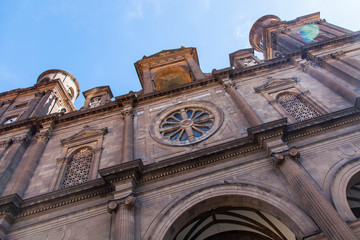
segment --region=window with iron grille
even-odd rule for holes
[[[321,115],[316,109],[305,101],[299,96],[293,95],[295,94],[286,93],[282,94],[277,97],[278,101],[283,108],[293,117],[294,117],[296,121],[301,121],[313,118]]]
[[[90,170],[93,155],[91,149],[89,148],[83,148],[74,153],[70,158],[68,162],[66,167],[64,177],[61,186],[61,188],[65,188],[86,182],[88,181]]]

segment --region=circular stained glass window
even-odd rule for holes
[[[211,103],[206,101],[189,101],[183,103],[177,104],[166,109],[158,114],[153,120],[151,124],[150,132],[154,139],[162,143],[169,145],[179,145],[177,146],[192,144],[203,140],[212,135],[219,128],[223,121],[223,112],[218,107]]]

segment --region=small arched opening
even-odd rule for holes
[[[186,69],[180,66],[172,66],[159,71],[156,75],[155,78],[155,89],[157,90],[161,90],[175,87],[181,85],[185,83],[191,82],[191,79],[190,75]]]

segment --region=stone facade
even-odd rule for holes
[[[250,42],[253,49],[243,49],[230,54],[230,67],[205,73],[200,70],[196,49],[183,47],[143,57],[135,65],[143,90],[113,98],[109,85],[84,91],[85,103],[81,109],[76,110],[73,103],[80,92],[79,84],[72,75],[62,70],[50,70],[42,73],[33,87],[0,93],[0,239],[18,240],[41,239],[83,239],[160,240],[275,239],[358,239],[360,235],[360,109],[360,34],[328,23],[316,13],[287,22],[273,15],[262,16],[250,30]],[[254,56],[254,49],[264,53],[264,62]]]

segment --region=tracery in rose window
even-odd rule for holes
[[[209,111],[199,108],[181,108],[167,116],[162,122],[160,126],[160,132],[163,136],[171,141],[177,141],[184,142],[188,140],[191,141],[196,140],[194,139],[202,136],[211,129],[214,124],[215,118]]]
[[[82,149],[81,149],[71,156],[68,162],[66,167],[64,177],[60,188],[64,188],[68,187],[87,182],[89,176],[92,158],[93,154],[90,148],[84,148]]]
[[[300,97],[293,94],[287,93],[280,95],[277,99],[280,104],[290,115],[296,119],[296,121],[301,121],[309,119],[320,116],[321,114],[312,106],[306,102]]]

